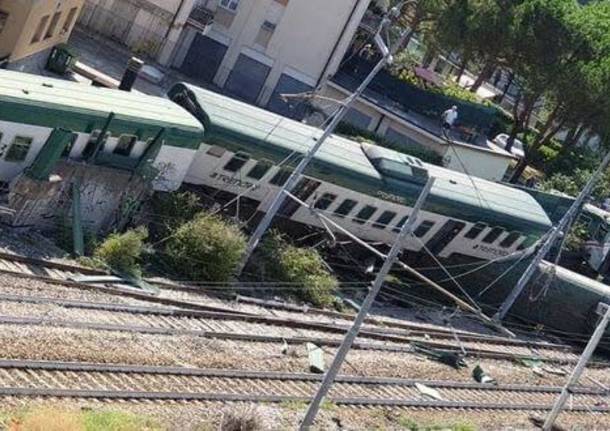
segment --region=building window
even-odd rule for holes
[[[334,214],[340,217],[344,217],[350,213],[355,207],[357,204],[357,202],[353,200],[349,199],[345,199],[339,206],[335,211]]]
[[[96,129],[91,132],[87,143],[85,147],[82,152],[81,156],[83,159],[87,159],[92,156],[95,150],[98,138],[102,130]],[[101,145],[103,147],[106,141],[110,136],[110,132],[106,132]]]
[[[418,226],[414,232],[414,235],[419,238],[421,238],[427,234],[435,224],[434,222],[427,220],[425,220]]]
[[[231,172],[236,172],[240,170],[247,162],[250,158],[249,154],[241,152],[237,152],[226,164],[223,169]]]
[[[224,148],[217,146],[213,145],[215,146],[211,146],[207,151],[206,154],[219,158],[223,156],[224,155],[226,151]]]
[[[485,243],[492,243],[502,234],[503,230],[503,229],[499,227],[495,227],[491,229],[491,231],[481,240]]]
[[[13,141],[5,156],[5,160],[9,162],[21,162],[25,160],[31,146],[33,139],[28,137],[16,136]]]
[[[254,179],[259,180],[270,170],[273,165],[271,161],[263,159],[258,162],[247,174],[246,176]]]
[[[78,134],[74,133],[73,133],[69,142],[64,149],[61,156],[63,158],[69,158],[72,150],[76,141],[78,138]]]
[[[31,44],[36,43],[40,41],[42,37],[42,35],[50,17],[49,15],[46,15],[41,18],[35,33],[31,41]]]
[[[0,34],[2,33],[7,22],[9,14],[5,12],[1,11],[0,12]]]
[[[54,34],[61,15],[61,12],[56,12],[53,16],[53,17],[44,37],[45,40],[51,38]]]
[[[314,208],[316,209],[325,210],[336,200],[337,196],[337,195],[329,193],[324,193],[320,198],[315,201]]]
[[[231,11],[236,11],[239,5],[239,0],[220,0],[219,5],[220,3],[220,6]]]
[[[113,151],[113,153],[118,155],[129,156],[134,146],[137,141],[137,137],[134,135],[120,135],[116,146]]]
[[[482,223],[476,223],[464,236],[465,238],[470,239],[476,239],[480,234],[487,226],[486,224]]]
[[[373,227],[380,229],[385,229],[396,216],[397,215],[395,212],[389,211],[384,211],[381,215],[373,225]]]
[[[64,22],[62,29],[62,33],[68,33],[70,30],[74,21],[78,8],[79,7],[73,7],[70,11],[65,21]]]
[[[372,217],[372,216],[377,210],[377,208],[369,205],[367,205],[359,211],[353,221],[360,224],[363,224]]]

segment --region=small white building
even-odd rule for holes
[[[485,138],[481,138],[476,143],[468,143],[458,140],[453,140],[451,144],[441,136],[438,125],[430,123],[429,119],[406,112],[399,106],[386,99],[382,95],[375,97],[374,93],[367,92],[357,100],[346,116],[344,121],[356,127],[384,137],[402,147],[404,152],[409,153],[409,148],[422,147],[434,152],[443,158],[443,167],[493,181],[502,181],[510,165],[516,158]],[[335,80],[330,80],[321,94],[326,97],[318,106],[329,115],[336,109],[336,105],[328,104],[328,99],[341,100],[348,96],[352,92]]]

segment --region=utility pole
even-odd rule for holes
[[[250,238],[242,258],[235,271],[236,277],[240,275],[247,263],[252,253],[258,245],[262,237],[269,227],[287,196],[286,192],[290,192],[295,187],[304,171],[324,142],[331,136],[335,129],[345,116],[351,106],[364,91],[377,74],[387,65],[392,63],[394,51],[390,51],[382,37],[383,30],[392,22],[387,15],[383,20],[377,33],[374,38],[376,45],[382,54],[382,58],[377,64],[352,95],[343,101],[337,113],[318,139],[314,138],[315,143],[306,153],[286,182],[277,193],[265,215]],[[404,5],[415,0],[410,0],[391,10],[390,16],[397,16]],[[395,47],[400,47],[402,41],[407,39],[411,31],[403,32]]]
[[[599,302],[597,313],[602,317],[597,327],[589,341],[579,360],[562,391],[545,421],[542,430],[547,431],[552,430],[553,426],[565,403],[570,394],[571,389],[579,380],[590,358],[594,352],[604,333],[610,320],[610,305]]]
[[[608,167],[610,163],[610,152],[607,154],[598,168],[589,180],[572,205],[556,226],[553,227],[549,234],[543,237],[543,242],[535,256],[518,281],[516,285],[493,318],[497,322],[502,321],[538,268],[540,264],[561,234],[567,235],[573,219],[575,219],[586,198],[590,195],[593,189]]]
[[[319,410],[320,405],[325,397],[328,393],[353,343],[389,272],[397,259],[399,254],[403,248],[405,239],[412,233],[418,214],[426,199],[435,180],[433,177],[429,178],[420,195],[407,221],[403,226],[384,262],[382,267],[376,277],[371,289],[365,299],[351,327],[345,337],[334,359],[308,409],[305,417],[300,426],[300,431],[308,431],[313,424]]]

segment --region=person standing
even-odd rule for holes
[[[454,124],[458,117],[457,105],[456,107],[455,105],[449,109],[445,111],[442,115],[443,127],[445,129],[450,130],[453,128]]]

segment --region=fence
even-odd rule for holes
[[[88,31],[110,39],[130,49],[138,56],[156,59],[163,48],[166,34],[170,24],[172,15],[164,10],[159,9],[156,13],[139,7],[128,2],[121,3],[121,7],[116,7],[112,10],[92,1],[86,1],[77,23],[79,27]],[[147,25],[141,25],[137,22],[147,22]]]

